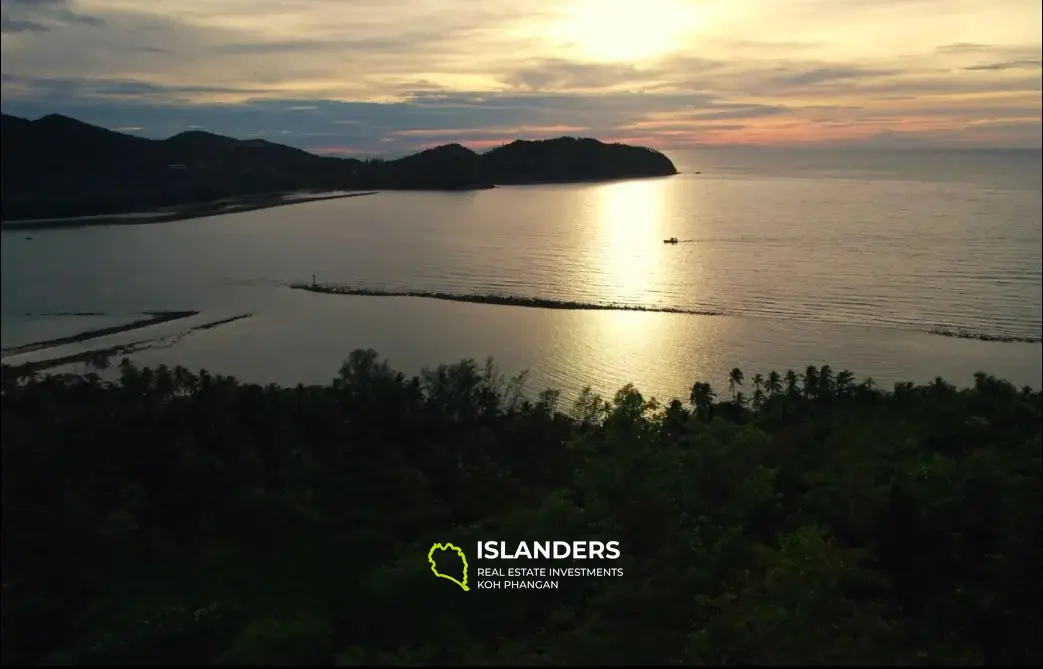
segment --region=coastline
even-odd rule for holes
[[[92,363],[118,356],[126,356],[156,347],[159,344],[169,345],[194,332],[209,330],[227,324],[251,317],[251,312],[194,325],[183,332],[118,344],[96,349],[28,361],[9,366],[18,373],[35,373],[76,363]],[[72,343],[79,343],[119,333],[142,329],[154,325],[173,321],[199,315],[199,311],[183,311],[181,312],[156,312],[153,318],[139,320],[124,325],[86,331],[67,337],[37,342],[18,347],[12,347],[3,351],[4,358],[40,351]]]
[[[26,230],[67,229],[100,226],[157,224],[229,214],[242,213],[277,207],[323,201],[374,195],[384,192],[437,192],[460,193],[489,190],[504,187],[548,186],[555,185],[615,183],[625,181],[668,178],[680,174],[676,172],[672,174],[658,174],[597,178],[529,181],[484,185],[455,189],[440,189],[401,187],[388,187],[368,191],[344,193],[334,195],[285,199],[285,194],[271,194],[247,195],[230,202],[226,199],[216,202],[178,206],[174,205],[173,210],[142,212],[136,216],[130,216],[126,213],[48,218],[20,219],[0,222],[0,230]]]
[[[1,222],[0,227],[4,230],[21,230],[66,229],[108,225],[142,225],[163,223],[229,214],[242,213],[277,207],[371,195],[375,195],[379,191],[365,191],[307,198],[284,199],[283,195],[246,196],[237,202],[229,203],[225,201],[180,208],[174,211],[156,212],[154,216],[144,216],[129,218],[124,214],[117,214],[88,218],[42,219],[27,219]]]

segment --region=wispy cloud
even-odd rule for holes
[[[1017,69],[1032,70],[1039,70],[1043,65],[1043,60],[1037,58],[1035,59],[1025,59],[977,65],[964,68],[966,70],[973,71],[992,70],[990,71]]]
[[[0,5],[0,33],[37,33],[46,32],[55,27],[65,24],[78,24],[90,26],[99,26],[104,23],[103,19],[97,16],[82,14],[72,10],[72,0],[1,0]]]

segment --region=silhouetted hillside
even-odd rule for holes
[[[493,149],[482,156],[484,170],[492,175],[497,184],[519,184],[545,182],[565,182],[577,180],[600,180],[668,175],[677,173],[673,165],[661,152],[650,149],[619,144],[605,144],[594,139],[563,137],[554,139],[537,141],[517,140],[509,144]]]
[[[484,173],[482,157],[466,147],[454,143],[430,149],[392,161],[373,164],[377,169],[373,188],[415,189],[433,188],[451,190],[456,190],[492,187],[495,183],[490,176]]]
[[[392,161],[325,157],[262,140],[240,140],[201,131],[184,132],[164,140],[153,140],[115,132],[60,115],[50,115],[34,121],[4,114],[2,118],[2,216],[3,220],[108,214],[214,201],[220,198],[295,190],[406,189],[462,190],[513,184],[584,181],[673,175],[677,172],[670,160],[657,151],[588,139],[564,138],[541,141],[517,141],[480,155],[458,144],[445,145]]]

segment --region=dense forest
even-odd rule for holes
[[[655,403],[628,385],[607,401],[585,391],[573,407],[560,407],[556,392],[524,393],[523,377],[504,379],[492,366],[466,361],[406,378],[369,351],[354,351],[329,386],[257,386],[202,371],[98,362],[81,374],[36,377],[5,367],[2,386],[3,662],[14,664],[565,664],[1040,664],[1041,660],[1041,393],[980,373],[966,390],[939,379],[922,387],[903,382],[886,391],[827,366],[748,376],[734,369],[727,390],[696,382],[686,402]],[[567,580],[556,591],[465,591],[432,575],[426,557],[433,541],[501,540],[619,540],[623,577]]]
[[[2,220],[99,215],[147,211],[162,207],[181,207],[231,198],[304,190],[457,190],[491,188],[495,185],[585,181],[672,175],[678,173],[669,158],[655,150],[582,138],[565,137],[536,141],[516,140],[481,154],[454,143],[392,160],[342,158],[316,155],[303,150],[258,139],[241,140],[197,130],[187,131],[160,141],[113,131],[60,115],[50,115],[33,121],[5,114],[2,118]]]

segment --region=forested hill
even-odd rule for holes
[[[481,154],[455,143],[393,160],[363,160],[322,156],[259,139],[241,140],[200,131],[187,131],[161,141],[119,133],[56,114],[33,121],[5,114],[2,118],[2,220],[110,214],[213,201],[227,197],[309,189],[335,190],[422,189],[452,190],[486,188],[499,184],[585,181],[674,175],[677,169],[665,155],[651,149],[570,137],[538,141],[519,140]]]

